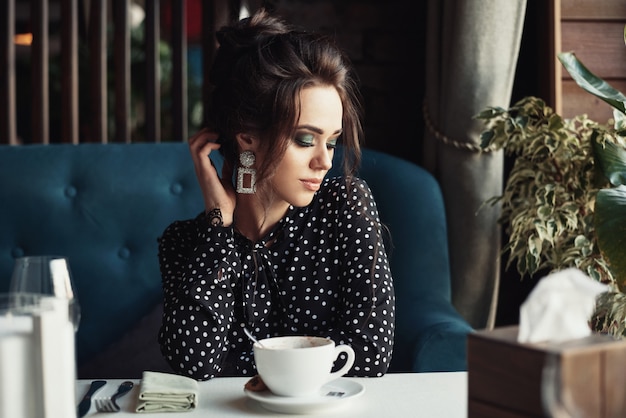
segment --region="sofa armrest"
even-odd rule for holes
[[[442,372],[463,371],[467,370],[466,347],[467,335],[473,331],[472,327],[468,324],[454,308],[448,300],[442,299],[418,300],[410,307],[411,313],[404,312],[400,315],[408,315],[412,318],[419,318],[419,320],[412,323],[410,327],[400,325],[401,329],[396,330],[395,346],[390,371],[395,372]]]

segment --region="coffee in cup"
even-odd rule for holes
[[[275,395],[293,397],[310,396],[317,395],[323,385],[344,375],[349,371],[355,360],[354,350],[348,345],[337,345],[330,339],[321,337],[303,336],[286,336],[263,339],[254,344],[254,358],[258,373],[265,384]],[[345,364],[338,371],[332,372],[334,363],[341,353],[345,353],[347,357]]]

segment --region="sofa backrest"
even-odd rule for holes
[[[79,367],[127,332],[162,300],[157,253],[157,238],[171,221],[194,217],[204,208],[186,143],[151,143],[147,144],[108,144],[0,146],[0,292],[7,292],[14,258],[25,255],[56,254],[68,257],[82,311],[82,319],[77,335],[77,351]],[[382,220],[390,229],[392,242],[388,247],[397,295],[397,335],[410,335],[414,327],[414,309],[424,300],[450,302],[450,284],[445,215],[440,190],[434,178],[418,166],[396,157],[365,149],[360,174],[372,188]],[[221,158],[215,157],[214,163],[221,168]],[[333,174],[340,173],[339,164],[335,164]]]
[[[202,200],[186,145],[178,144],[107,144],[4,146],[0,148],[0,257],[0,291],[7,291],[14,258],[25,255],[55,254],[68,256],[83,316],[77,335],[77,351],[79,364],[98,352],[129,329],[162,298],[157,256],[157,238],[168,224],[174,220],[195,216],[202,208]]]

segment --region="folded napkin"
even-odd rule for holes
[[[141,386],[136,412],[141,413],[168,412],[178,412],[191,411],[196,407],[198,399],[198,384],[196,380],[184,376],[160,372],[144,371],[142,375]]]
[[[540,280],[520,308],[520,319],[518,341],[531,343],[544,342],[561,342],[586,337],[592,333],[589,321],[594,311],[598,294],[608,291],[608,286],[590,278],[580,270],[575,268],[569,268],[548,275]]]

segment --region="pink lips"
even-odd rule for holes
[[[306,188],[312,191],[316,191],[319,190],[322,180],[316,179],[302,179],[301,181],[305,188]]]

